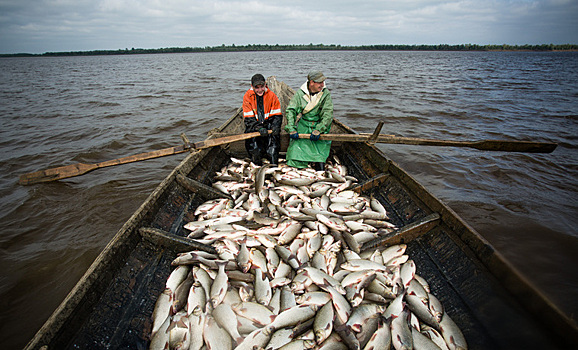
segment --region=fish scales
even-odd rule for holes
[[[432,293],[426,280],[416,273],[419,268],[406,252],[406,244],[400,244],[360,253],[360,245],[396,228],[389,220],[384,206],[374,197],[365,197],[348,189],[358,181],[348,174],[345,166],[335,156],[324,171],[292,168],[283,163],[278,166],[267,165],[260,167],[246,160],[234,158],[214,176],[213,187],[230,195],[235,199],[218,199],[206,201],[193,210],[195,220],[184,224],[192,237],[215,247],[219,254],[214,256],[197,250],[175,256],[174,269],[167,281],[167,291],[159,296],[153,317],[150,349],[189,345],[189,349],[232,348],[244,349],[263,348],[374,349],[408,346],[415,340],[416,345],[436,343],[441,349],[467,349],[465,338],[453,320],[444,313],[443,306]],[[178,288],[178,305],[172,310],[175,300]],[[300,329],[299,334],[293,334],[293,328]],[[193,279],[187,280],[190,271]],[[186,307],[182,306],[184,295]]]

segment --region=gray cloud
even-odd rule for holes
[[[366,1],[341,1],[319,0],[313,3],[299,0],[270,2],[258,0],[250,1],[120,0],[0,0],[0,53],[63,51],[106,49],[217,46],[223,44],[300,44],[317,43],[351,45],[374,44],[455,44],[464,43],[487,44],[557,44],[578,43],[578,2],[574,0],[501,0],[480,1],[468,0],[399,0],[374,2]]]

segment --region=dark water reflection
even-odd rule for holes
[[[380,145],[380,149],[457,212],[566,312],[574,317],[578,311],[578,217],[578,53],[327,52],[284,52],[276,53],[180,54],[59,58],[0,59],[0,185],[2,230],[0,234],[0,343],[3,348],[21,348],[49,316],[120,227],[181,159],[180,155],[104,169],[56,183],[24,187],[17,184],[18,174],[79,162],[92,163],[179,144],[182,131],[195,141],[204,139],[207,132],[231,116],[240,105],[251,75],[257,71],[267,76],[272,75],[298,89],[310,68],[319,67],[326,73],[335,104],[335,116],[359,132],[372,132],[379,120],[385,120],[383,132],[402,136],[458,140],[501,139],[557,142],[559,146],[553,154],[517,154],[456,148]]]

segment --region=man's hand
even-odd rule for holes
[[[317,130],[313,130],[310,136],[310,140],[314,141],[318,141],[320,138],[320,132]]]
[[[297,131],[293,131],[295,132],[291,132],[289,135],[291,139],[295,139],[295,140],[299,139],[299,135]]]
[[[261,136],[263,137],[268,135],[268,130],[265,128],[263,127],[258,130]]]

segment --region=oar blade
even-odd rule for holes
[[[556,149],[557,145],[556,143],[539,142],[519,141],[488,140],[473,143],[471,147],[479,150],[496,151],[515,152],[538,153],[551,153]]]
[[[19,178],[19,183],[22,185],[29,185],[38,183],[54,181],[62,179],[76,176],[81,175],[90,171],[98,168],[98,165],[92,164],[77,163],[71,165],[48,169],[25,174],[21,175]]]

